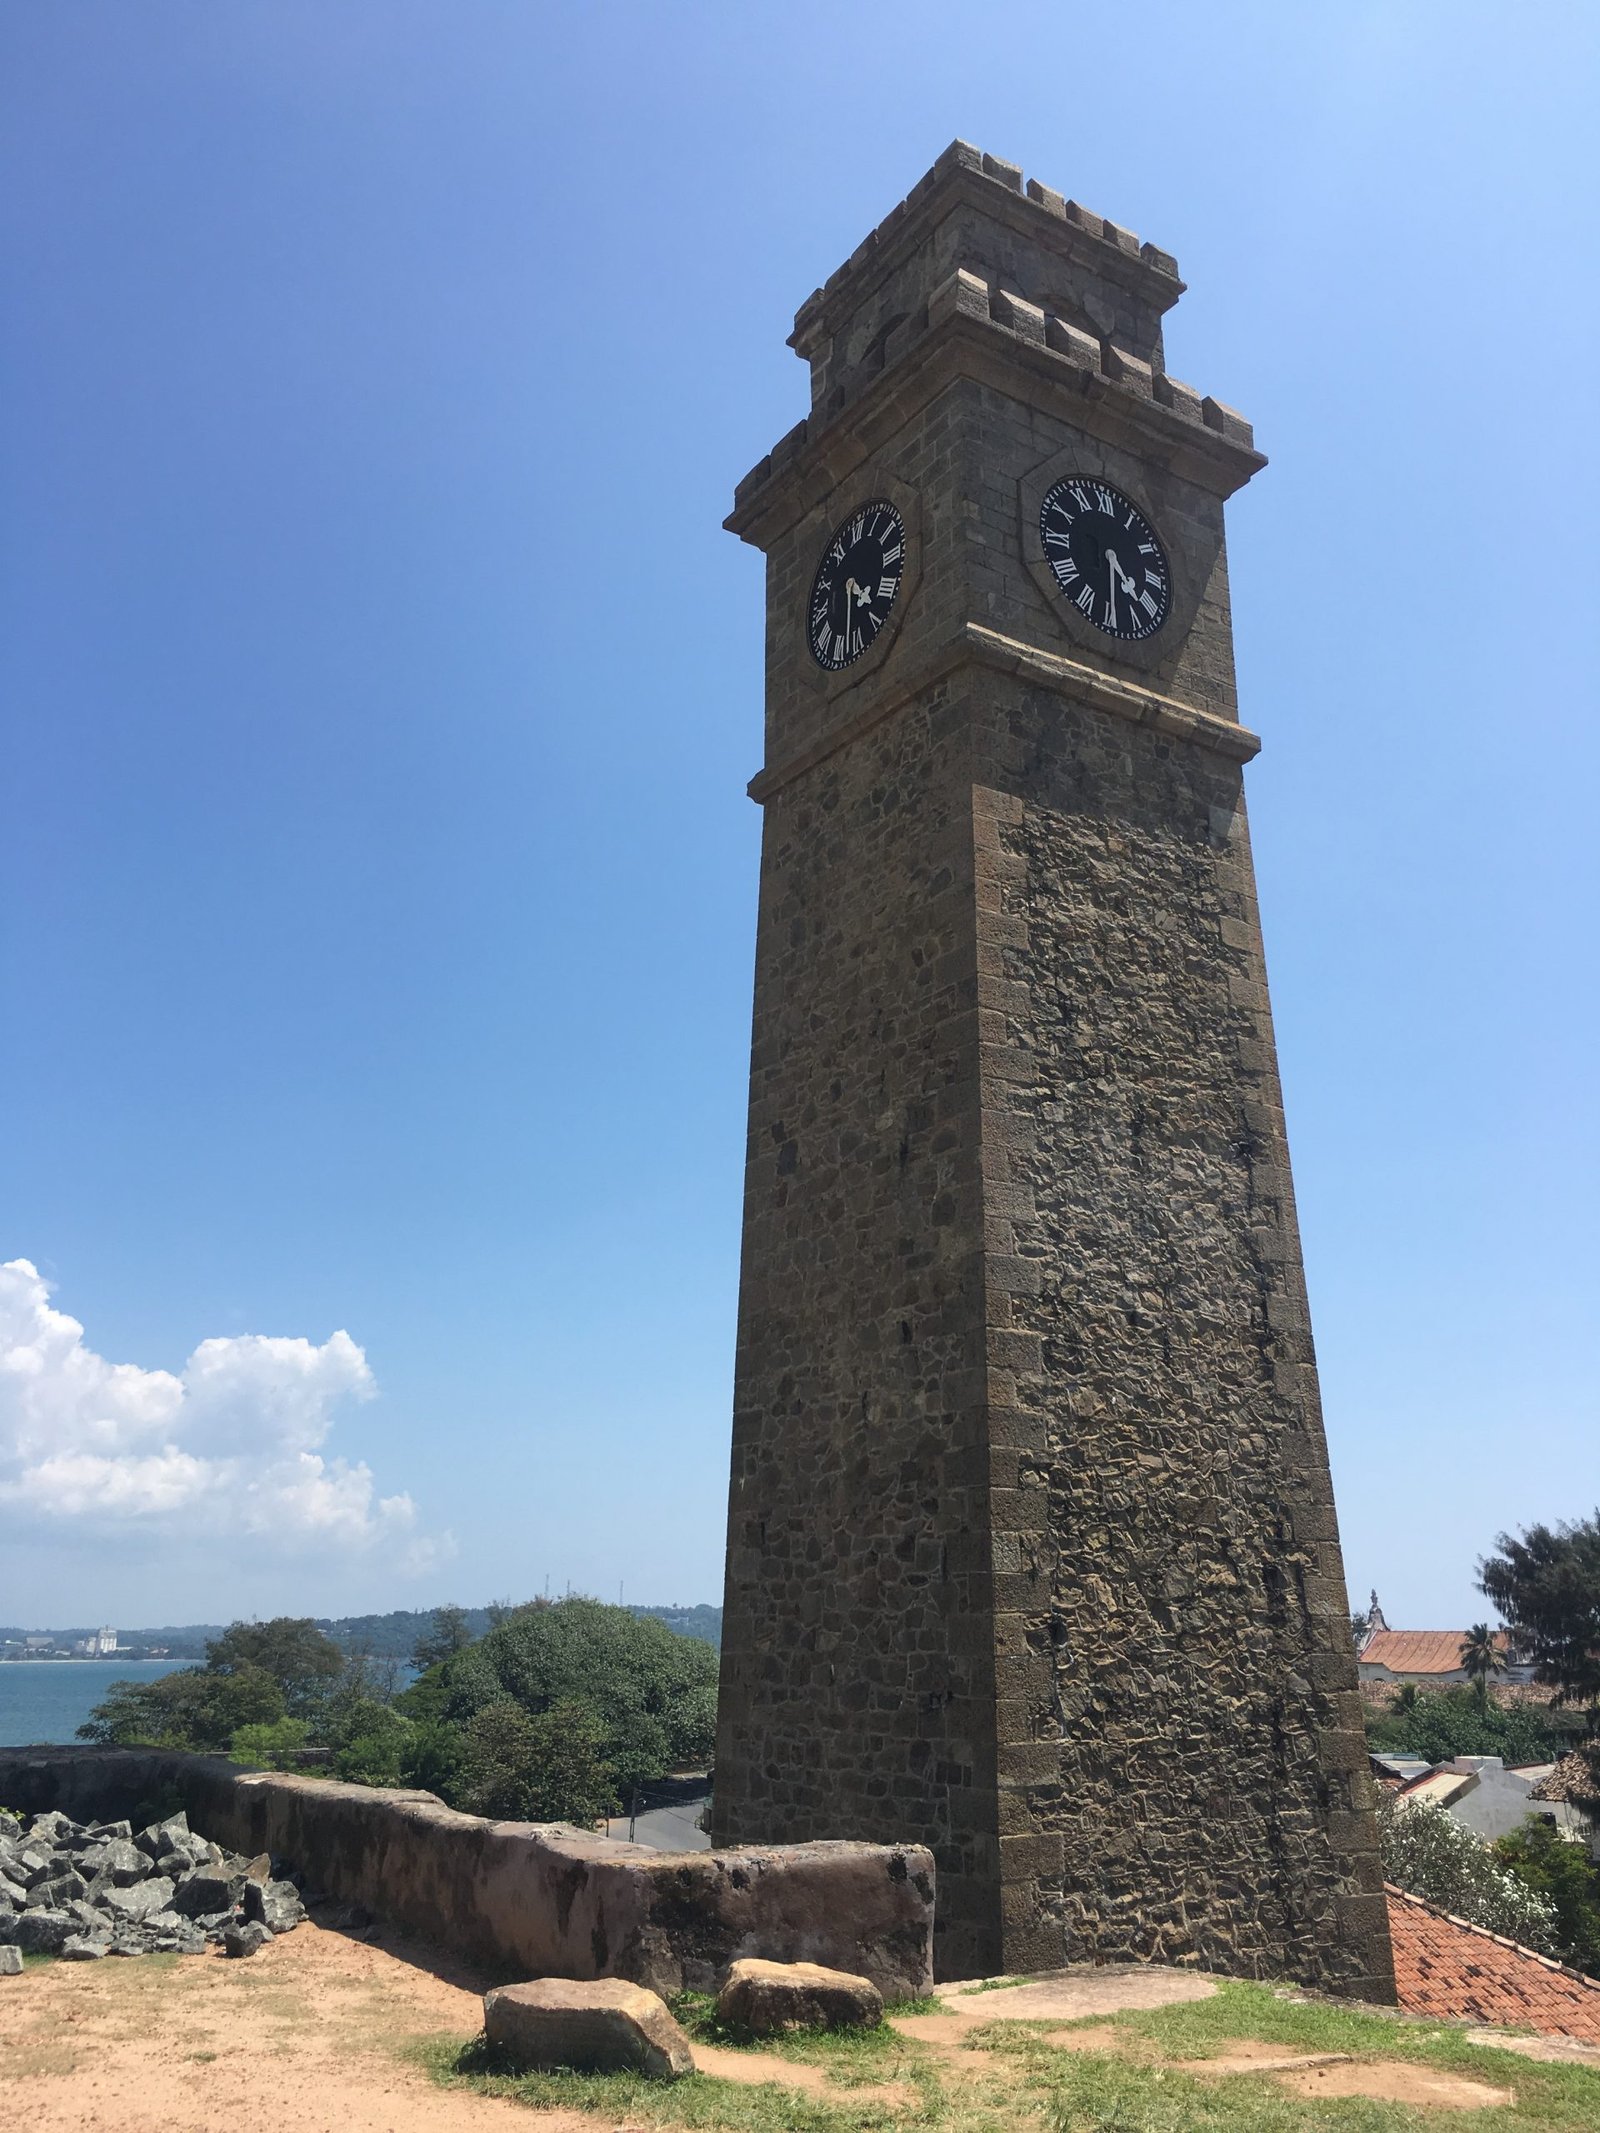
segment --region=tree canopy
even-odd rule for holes
[[[1588,1519],[1549,1526],[1534,1523],[1519,1535],[1499,1534],[1495,1554],[1479,1562],[1479,1588],[1495,1603],[1518,1648],[1532,1661],[1537,1679],[1556,1689],[1559,1701],[1600,1707],[1600,1512]]]
[[[414,1716],[438,1718],[464,1729],[488,1705],[508,1700],[536,1719],[558,1706],[578,1706],[591,1713],[598,1729],[599,1754],[611,1772],[619,1798],[672,1770],[708,1759],[714,1738],[718,1660],[711,1647],[675,1633],[658,1620],[585,1597],[517,1608],[482,1639],[442,1663],[400,1700]]]

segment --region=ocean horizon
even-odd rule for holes
[[[195,1662],[175,1659],[135,1661],[107,1658],[15,1661],[0,1663],[0,1746],[53,1745],[75,1742],[77,1728],[88,1720],[94,1706],[103,1700],[113,1682],[122,1679],[151,1680]]]

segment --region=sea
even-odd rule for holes
[[[118,1661],[110,1658],[101,1660],[43,1660],[0,1663],[0,1746],[70,1743],[115,1680],[153,1680],[193,1661],[177,1660]]]

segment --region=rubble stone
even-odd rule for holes
[[[755,1959],[735,1960],[716,2002],[720,2018],[731,2028],[766,2037],[794,2029],[872,2027],[882,2022],[883,1996],[869,1979],[806,1962],[787,1964]]]
[[[657,1993],[619,1979],[586,1980],[545,1979],[493,1989],[485,1997],[485,2032],[488,2042],[519,2068],[565,2067],[591,2071],[635,2070],[657,2079],[674,2079],[693,2071],[694,2062],[688,2039]]]

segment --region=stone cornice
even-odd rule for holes
[[[964,377],[993,385],[1103,440],[1120,444],[1225,499],[1266,464],[1243,417],[1110,349],[1103,352],[1080,334],[1062,348],[1048,344],[1044,315],[990,290],[975,276],[959,271],[930,302],[928,320],[908,331],[905,349],[857,397],[831,418],[802,420],[739,485],[725,527],[758,548],[765,549],[953,380]]]
[[[923,690],[964,665],[978,665],[1050,689],[1127,722],[1149,727],[1242,763],[1257,755],[1262,742],[1251,730],[1071,658],[1039,648],[969,621],[931,656],[808,747],[782,763],[762,769],[748,784],[749,794],[759,805],[896,713]]]

